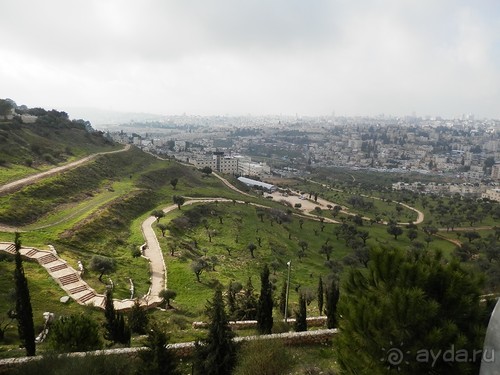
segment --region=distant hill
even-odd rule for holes
[[[124,112],[107,110],[92,108],[74,107],[76,108],[66,108],[70,113],[77,118],[81,117],[90,120],[95,127],[99,129],[104,129],[113,128],[123,124],[127,124],[133,122],[142,122],[159,121],[164,120],[166,116],[157,114],[133,112]]]
[[[23,105],[19,106],[13,101],[9,99],[0,99],[0,173],[2,168],[13,168],[17,166],[22,166],[32,168],[63,163],[69,159],[100,151],[112,149],[115,145],[111,140],[106,138],[104,133],[94,130],[89,122],[84,120],[70,120],[67,113],[54,110],[46,110],[42,108],[29,108]]]

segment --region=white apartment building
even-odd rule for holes
[[[200,169],[206,167],[210,167],[213,171],[217,171],[223,173],[230,174],[234,174],[238,173],[238,159],[230,156],[225,156],[223,152],[214,152],[212,156],[205,157],[201,157],[190,160],[196,167]]]
[[[230,156],[224,155],[224,152],[213,152],[213,155],[209,156],[200,156],[191,160],[191,163],[200,169],[206,167],[210,167],[212,170],[228,174],[237,174],[245,176],[260,176],[271,173],[270,167],[265,163],[256,163],[251,161],[251,158],[242,156]]]
[[[238,171],[238,173],[244,176],[261,176],[265,174],[270,174],[270,167],[265,163],[254,163],[250,161],[246,162],[246,161],[239,160]]]
[[[492,169],[491,176],[492,180],[499,181],[500,181],[500,163],[492,165]]]
[[[497,189],[491,189],[485,190],[487,191],[482,194],[482,198],[487,198],[493,201],[495,201],[500,202],[500,189],[496,188]]]

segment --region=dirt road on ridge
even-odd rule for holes
[[[26,177],[0,186],[0,196],[6,194],[11,193],[24,187],[32,184],[42,179],[68,170],[73,169],[83,164],[92,160],[101,155],[110,154],[128,151],[131,147],[128,143],[123,149],[119,150],[104,152],[96,153],[70,163],[57,167],[51,169],[37,174]]]

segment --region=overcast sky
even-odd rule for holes
[[[19,104],[60,109],[83,107],[164,114],[254,114],[347,115],[408,114],[454,116],[471,113],[479,117],[500,118],[500,0],[254,0],[43,0],[0,0],[0,98],[10,97]]]

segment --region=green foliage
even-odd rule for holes
[[[149,320],[147,313],[143,307],[142,309],[137,299],[128,314],[128,322],[132,333],[145,334],[146,330]]]
[[[109,355],[91,355],[89,354],[82,357],[72,357],[64,356],[46,355],[41,358],[16,367],[11,373],[15,375],[38,375],[42,374],[59,375],[65,375],[69,374],[74,375],[134,375],[138,367],[137,360],[133,359],[122,360],[120,357]]]
[[[337,327],[337,306],[339,301],[340,295],[338,285],[333,278],[325,292],[326,294],[326,304],[325,313],[327,316],[327,328],[331,329]]]
[[[157,222],[159,222],[161,218],[162,218],[166,215],[165,214],[163,210],[155,210],[150,214],[155,217]]]
[[[123,314],[115,311],[114,307],[113,298],[113,293],[111,288],[108,288],[106,292],[105,301],[105,317],[106,321],[104,327],[106,330],[104,337],[108,340],[114,343],[118,343],[128,345],[130,344],[131,334],[130,328],[125,322]]]
[[[279,310],[280,312],[283,316],[284,318],[285,312],[285,308],[287,301],[287,281],[284,281],[284,282],[281,289],[279,300]]]
[[[106,273],[112,272],[116,268],[115,261],[111,258],[103,256],[98,255],[94,255],[91,259],[90,264],[90,269],[92,270],[100,273],[99,277],[99,281],[103,282],[102,281],[102,276]]]
[[[202,167],[204,168],[200,169],[201,172],[207,176],[211,174],[212,173],[212,169],[211,168],[207,166],[208,167]]]
[[[176,187],[178,183],[178,178],[174,178],[170,180],[170,184],[171,184],[174,190],[176,190]]]
[[[387,229],[387,233],[395,237],[394,238],[396,241],[400,235],[403,234],[403,229],[400,227],[396,225],[392,224],[390,224]]]
[[[323,281],[321,276],[319,276],[317,294],[317,299],[318,305],[319,315],[322,315],[323,310],[324,298],[324,294]]]
[[[140,167],[147,163],[147,159],[140,155],[136,149],[131,151],[108,155],[104,155],[93,161],[77,168],[52,177],[47,178],[10,195],[8,200],[0,208],[0,219],[7,224],[16,225],[25,225],[33,222],[61,205],[85,199],[90,194],[100,188],[104,181],[110,179],[118,179],[129,174],[134,167]],[[123,153],[135,161],[122,168],[115,168],[125,162]],[[142,212],[146,209],[142,206]]]
[[[16,299],[15,315],[17,319],[19,338],[26,351],[27,356],[34,356],[36,352],[35,337],[33,318],[32,308],[29,289],[28,285],[28,281],[25,275],[20,252],[21,246],[21,242],[19,233],[15,233],[15,262],[16,266],[14,274]]]
[[[52,324],[50,330],[50,345],[59,352],[76,352],[96,350],[102,348],[102,343],[100,337],[99,327],[98,323],[89,316],[85,314],[75,314],[77,315],[63,316]]]
[[[231,319],[236,320],[257,320],[257,314],[258,302],[254,292],[254,288],[250,277],[244,289],[240,283],[231,283],[230,287],[234,296],[234,308],[230,305],[229,307],[231,315]],[[239,292],[243,289],[243,293]]]
[[[208,264],[204,258],[200,258],[196,260],[194,260],[191,264],[191,270],[195,273],[197,280],[197,282],[201,282],[200,277],[201,273],[208,268]]]
[[[235,344],[232,340],[234,335],[228,325],[228,321],[225,310],[221,289],[217,287],[212,301],[207,306],[207,313],[209,320],[208,335],[204,340],[195,342],[194,366],[195,374],[200,375],[228,375],[232,374],[236,363],[236,355],[237,353]]]
[[[165,236],[165,233],[168,228],[168,225],[164,223],[159,223],[157,224],[158,230],[159,228],[161,232],[163,237]]]
[[[373,250],[367,272],[354,269],[350,271],[344,287],[345,292],[339,306],[340,317],[340,334],[336,342],[339,363],[347,373],[362,373],[368,368],[372,374],[386,374],[388,368],[396,370],[397,366],[389,360],[389,354],[383,350],[396,345],[398,349],[411,354],[405,357],[405,362],[400,364],[405,373],[412,374],[431,373],[448,374],[462,374],[477,373],[480,355],[472,362],[456,361],[448,361],[442,355],[434,361],[417,361],[415,355],[422,350],[466,350],[472,359],[473,350],[482,349],[487,314],[485,306],[480,303],[480,283],[474,276],[464,270],[457,262],[445,263],[439,253],[422,252],[407,254],[399,249]]]
[[[175,195],[172,198],[174,204],[177,204],[179,211],[181,208],[181,207],[185,202],[185,198],[183,196]]]
[[[11,113],[12,105],[8,100],[0,99],[0,116],[2,116],[7,115]]]
[[[45,169],[47,165],[46,157],[51,162],[59,163],[67,161],[74,155],[83,156],[95,152],[112,150],[116,146],[102,135],[101,131],[90,133],[82,126],[67,119],[46,116],[45,124],[24,124],[16,119],[4,123],[0,121],[0,138],[2,145],[0,152],[0,158],[5,159],[9,164],[9,170],[6,175],[0,177],[1,182],[23,177],[36,172],[32,167]],[[25,160],[33,160],[29,168],[25,167]]]
[[[306,299],[303,293],[300,293],[299,298],[299,306],[298,310],[295,311],[295,315],[296,319],[294,328],[296,332],[307,331],[307,322],[306,317],[307,319]]]
[[[161,291],[160,290],[159,297],[163,299],[163,303],[165,304],[167,308],[172,308],[172,306],[170,304],[170,300],[175,298],[177,295],[178,294],[174,291],[169,289],[165,289]]]
[[[143,363],[137,371],[137,375],[175,375],[180,374],[177,368],[177,364],[178,360],[175,356],[166,346],[168,343],[168,335],[156,324],[152,324],[149,331],[145,345],[147,349],[139,352],[139,356]]]
[[[272,311],[273,313],[273,305],[272,286],[269,280],[269,269],[267,264],[265,264],[261,273],[261,290],[260,295],[258,300],[257,311],[257,329],[260,334],[270,334],[272,330],[273,322]]]
[[[280,340],[257,340],[244,343],[239,352],[237,365],[234,372],[235,375],[274,375],[289,374],[295,363],[294,359]]]

